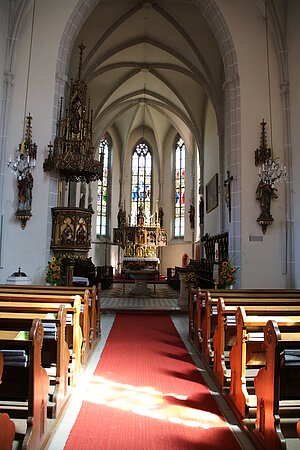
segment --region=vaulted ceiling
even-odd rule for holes
[[[222,60],[216,41],[209,27],[192,0],[164,0],[156,1],[118,0],[102,0],[89,16],[76,39],[70,62],[69,71],[70,78],[75,78],[78,67],[79,51],[77,47],[83,40],[86,47],[83,58],[83,75],[88,84],[88,92],[94,112],[94,126],[99,137],[108,129],[114,129],[124,147],[130,136],[137,129],[147,127],[152,130],[158,144],[162,149],[165,137],[172,126],[185,137],[191,133],[199,144],[201,140],[203,119],[208,98],[216,110],[220,112],[222,103],[222,84],[224,80]]]

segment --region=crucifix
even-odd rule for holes
[[[225,201],[227,205],[229,214],[229,223],[231,223],[231,183],[233,180],[233,176],[231,175],[229,170],[227,170],[227,178],[228,179],[224,180],[225,194]]]

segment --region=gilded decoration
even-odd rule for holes
[[[58,256],[64,259],[74,260],[79,259],[85,259],[91,246],[91,222],[92,212],[89,210],[80,208],[60,207],[52,208],[52,233],[51,248],[55,253]]]
[[[158,208],[151,219],[150,224],[146,224],[146,218],[141,206],[140,205],[137,217],[137,222],[136,226],[128,226],[126,219],[126,211],[121,207],[118,214],[118,218],[123,219],[118,221],[119,226],[113,230],[113,243],[120,246],[123,250],[123,269],[134,266],[134,268],[156,266],[159,260],[158,255],[158,248],[167,245],[167,231],[161,228]]]
[[[67,181],[86,181],[87,183],[98,180],[102,180],[103,174],[103,154],[98,161],[94,157],[94,148],[92,143],[93,137],[93,111],[90,107],[90,100],[87,101],[87,84],[82,78],[82,58],[84,47],[83,43],[79,46],[80,54],[78,77],[76,81],[71,80],[69,101],[63,118],[63,98],[61,98],[59,116],[55,140],[53,146],[50,141],[48,155],[44,162],[43,167],[44,171],[50,171],[55,170],[59,171],[60,176]]]

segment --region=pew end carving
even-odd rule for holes
[[[300,371],[300,363],[299,359],[300,351],[300,332],[299,325],[289,327],[289,331],[285,332],[284,327],[279,326],[275,320],[269,320],[264,331],[264,339],[266,350],[266,366],[260,369],[254,381],[258,406],[254,434],[265,447],[280,450],[287,448],[287,438],[293,438],[299,443],[300,395],[299,375]],[[292,354],[296,354],[294,359]]]

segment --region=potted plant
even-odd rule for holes
[[[199,276],[196,272],[192,271],[187,273],[184,279],[184,282],[187,287],[193,287],[195,288],[199,286],[199,281],[200,283]]]
[[[226,259],[228,260],[222,262],[221,265],[221,269],[219,277],[220,283],[220,288],[231,289],[232,289],[236,282],[236,273],[238,269],[234,267],[231,263],[229,259]]]
[[[46,284],[53,286],[58,286],[62,284],[61,273],[62,266],[62,262],[60,258],[55,258],[57,257],[53,256],[51,261],[48,261],[48,263],[46,275]]]

